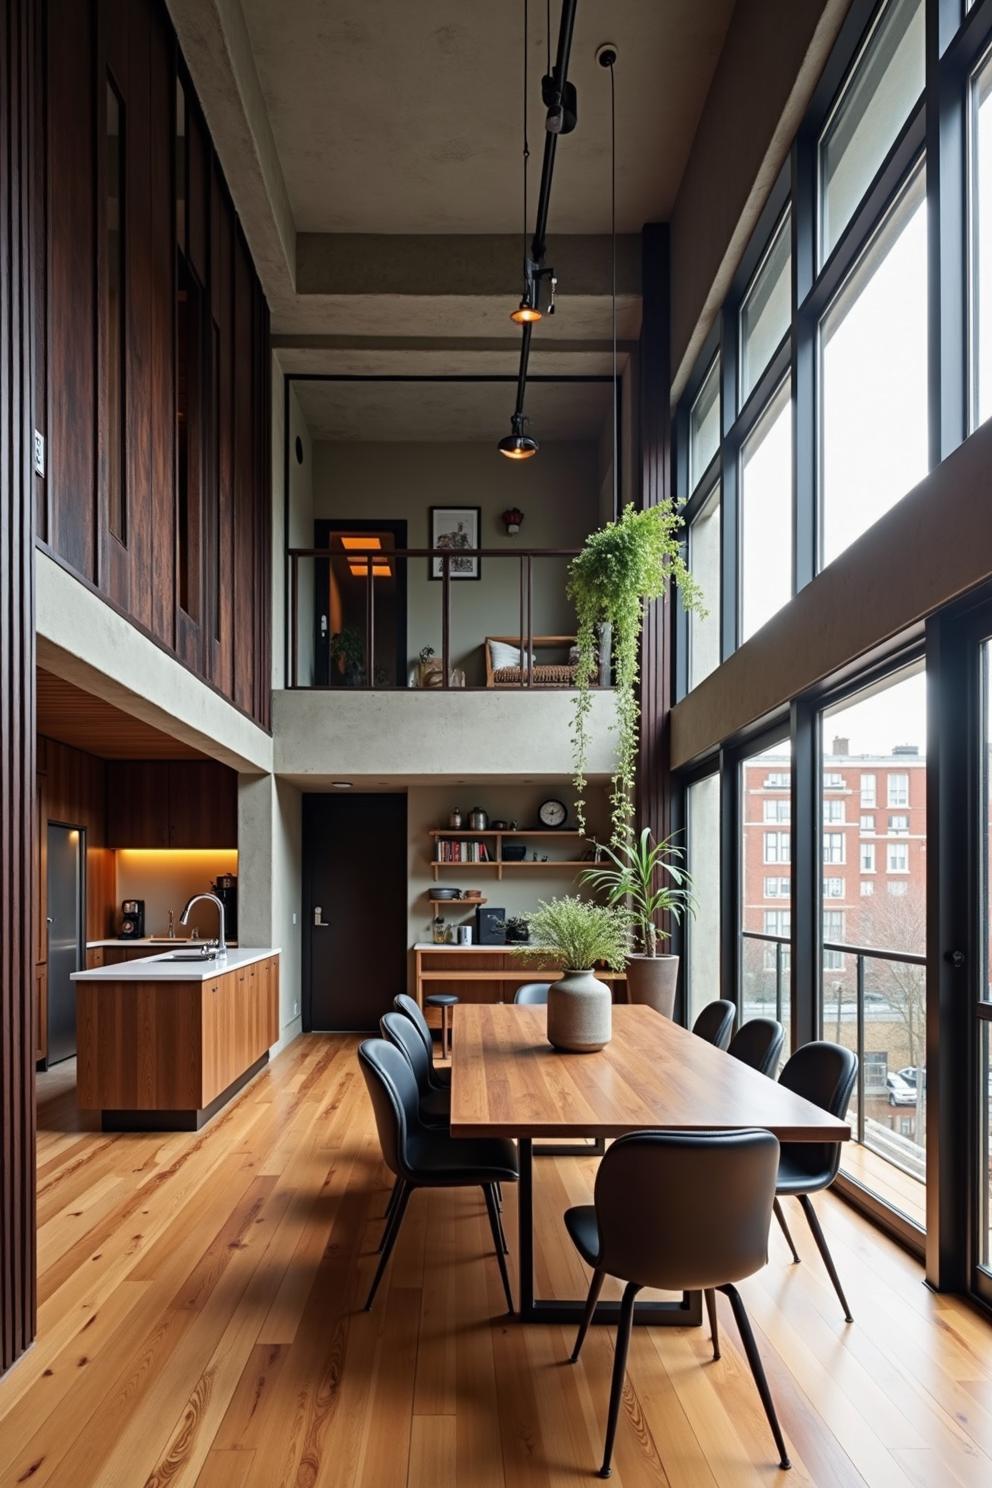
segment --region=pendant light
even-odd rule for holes
[[[611,329],[612,351],[612,461],[613,517],[615,521],[619,516],[619,478],[618,377],[617,326],[617,267],[616,190],[616,126],[614,69],[618,54],[616,46],[610,42],[597,47],[596,59],[600,66],[608,70],[610,79],[611,181]]]
[[[498,444],[498,451],[508,459],[525,460],[534,456],[539,450],[539,443],[524,432],[525,415],[514,413],[511,417],[511,434],[501,439]]]

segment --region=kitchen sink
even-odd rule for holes
[[[181,950],[172,952],[166,959],[171,961],[194,962],[203,962],[217,959],[218,953],[216,949],[211,948],[200,950]]]

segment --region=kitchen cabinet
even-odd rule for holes
[[[218,762],[203,760],[149,761],[113,761],[107,765],[107,831],[109,846],[123,848],[235,848],[237,844],[237,774]]]

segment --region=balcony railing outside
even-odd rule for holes
[[[478,633],[480,611],[485,613],[485,633],[499,637],[512,633],[520,652],[519,678],[499,681],[499,687],[536,688],[570,688],[571,681],[549,681],[534,642],[540,648],[547,625],[538,623],[538,613],[557,615],[556,632],[561,631],[563,615],[572,613],[564,598],[567,563],[581,550],[574,548],[425,548],[344,551],[340,548],[292,548],[288,550],[288,685],[292,688],[329,687],[343,685],[331,666],[317,666],[327,677],[310,675],[308,659],[330,645],[332,629],[326,609],[314,601],[325,575],[347,574],[353,609],[361,609],[360,620],[349,627],[358,631],[363,662],[348,685],[368,690],[405,688],[419,648],[416,642],[428,628],[440,643],[430,687],[442,690],[477,686],[461,675],[466,654],[478,653],[486,637]],[[387,628],[396,622],[387,614],[381,579],[403,574],[404,590],[421,562],[426,568],[438,565],[437,602],[425,618],[422,589],[416,617],[409,599],[391,596],[392,605],[405,604],[410,623],[420,626],[420,636],[410,639],[408,654],[385,667],[376,664]],[[452,566],[466,563],[514,565],[516,584],[497,579],[487,594],[485,569],[477,580],[456,577]],[[479,584],[489,605],[475,603],[467,635],[458,633],[458,590]],[[571,636],[554,635],[565,653]],[[608,672],[598,678],[599,685],[608,685]],[[574,633],[574,615],[568,624]],[[564,673],[564,663],[554,667]]]
[[[925,955],[840,942],[824,941],[822,948],[824,955],[822,1024],[823,1036],[852,1048],[858,1054],[858,1075],[850,1116],[857,1142],[923,1185],[926,1180],[925,1126],[926,1080],[923,1014],[925,1007]],[[743,929],[742,940],[774,946],[772,997],[755,996],[754,987],[744,989],[744,1016],[770,1015],[772,1003],[775,1018],[787,1025],[789,1016],[788,937]],[[895,1036],[904,1041],[909,1054],[902,1068],[913,1072],[909,1076],[889,1067],[888,1052]],[[894,1129],[901,1110],[913,1134]],[[892,1115],[883,1120],[879,1109],[882,1105]],[[873,1033],[882,1033],[883,1050]]]

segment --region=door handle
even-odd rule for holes
[[[313,924],[315,928],[329,928],[331,924],[323,919],[322,906],[315,906],[313,913]]]

